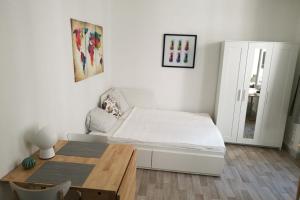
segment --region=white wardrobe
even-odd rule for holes
[[[222,43],[221,61],[220,65],[215,117],[216,123],[222,134],[225,142],[275,147],[281,148],[284,134],[294,73],[297,60],[298,46],[286,43],[270,42],[227,41]]]

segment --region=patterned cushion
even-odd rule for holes
[[[115,88],[108,89],[105,93],[100,96],[100,106],[98,107],[102,107],[102,103],[106,100],[108,95],[115,100],[122,113],[124,113],[130,109],[130,107],[125,97],[119,89]]]
[[[120,118],[122,114],[122,113],[119,106],[117,102],[114,98],[109,95],[107,95],[107,96],[104,100],[101,105],[102,109],[109,113],[110,113],[116,117],[116,118]]]
[[[113,97],[116,101],[119,106],[120,109],[122,113],[124,113],[130,109],[130,107],[126,99],[119,89],[115,88],[114,87],[111,93],[111,97]]]

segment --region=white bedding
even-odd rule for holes
[[[149,109],[146,109],[135,107],[119,128],[109,137],[109,140],[113,142],[124,143],[131,143],[143,145],[143,144],[148,145],[163,146],[181,148],[186,148],[207,150],[225,153],[225,147],[223,139],[218,129],[214,124],[209,115],[204,113],[192,113],[173,111]]]

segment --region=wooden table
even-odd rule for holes
[[[82,195],[82,200],[133,200],[135,199],[136,181],[136,154],[133,145],[117,144],[110,144],[99,158],[92,158],[69,156],[57,155],[53,158],[48,160],[40,160],[37,153],[32,156],[37,160],[35,168],[28,170],[24,170],[20,165],[0,180],[6,182],[10,181],[18,183],[22,185],[39,186],[49,186],[49,184],[37,183],[28,183],[27,179],[42,166],[49,161],[56,161],[72,163],[93,164],[95,165],[82,186],[71,186],[71,190],[79,191]],[[55,146],[55,150],[56,152],[69,142],[60,140]]]

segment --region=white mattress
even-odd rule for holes
[[[119,128],[109,136],[109,141],[119,143],[128,143],[135,144],[139,146],[149,146],[166,147],[185,149],[211,151],[225,154],[225,147],[223,139],[218,129],[214,124],[209,115],[205,113],[193,113],[174,111],[146,109],[135,107]]]

